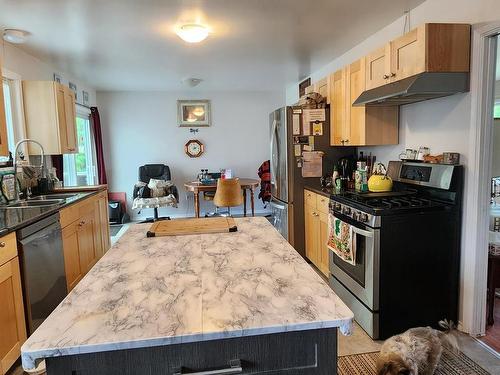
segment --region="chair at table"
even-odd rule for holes
[[[243,204],[243,196],[241,186],[238,178],[234,178],[230,179],[217,179],[217,187],[213,202],[216,208],[227,207],[228,211],[219,215],[223,216],[231,216],[231,207],[235,207],[239,206]]]
[[[169,167],[163,164],[147,164],[139,167],[139,182],[134,186],[133,199],[134,197],[133,209],[154,208],[154,217],[146,220],[146,222],[153,222],[159,220],[169,220],[169,217],[159,217],[158,208],[167,206],[176,207],[179,197],[177,188],[171,182],[171,175]]]

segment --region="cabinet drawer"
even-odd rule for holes
[[[317,210],[322,213],[327,214],[328,214],[329,210],[329,198],[325,196],[318,194],[317,195]]]
[[[312,192],[308,190],[304,190],[304,204],[308,205],[313,208],[316,209],[316,193]]]
[[[48,373],[87,375],[101,373],[110,375],[155,374],[180,375],[186,374],[200,375],[209,371],[214,374],[260,374],[265,373],[295,375],[303,374],[312,375],[335,374],[337,363],[337,328],[330,328],[318,330],[302,331],[224,339],[147,348],[46,358]]]
[[[81,204],[82,203],[76,203],[72,205],[61,210],[60,211],[60,223],[62,228],[64,228],[75,221],[79,219],[80,215],[79,209]]]
[[[15,231],[9,234],[0,238],[0,265],[5,263],[17,256],[17,247]]]

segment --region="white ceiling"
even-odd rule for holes
[[[227,90],[277,90],[310,74],[390,22],[401,16],[404,10],[420,4],[422,0],[167,0],[0,0],[0,26],[27,30],[32,33],[28,43],[21,48],[101,90],[175,90],[183,88],[180,82],[185,77],[199,77],[205,81],[196,89]],[[190,45],[180,40],[172,30],[177,23],[200,20],[210,26],[212,33],[206,41],[198,45]]]

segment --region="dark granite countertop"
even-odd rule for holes
[[[75,193],[75,195],[66,199],[60,204],[48,206],[20,208],[9,208],[6,206],[0,206],[0,236],[2,236],[31,224],[41,219],[57,212],[63,208],[75,203],[92,195],[97,193],[99,191],[93,191],[91,192],[85,192]]]
[[[321,186],[319,179],[316,180],[318,181],[309,181],[304,185],[304,189],[306,189],[314,192],[321,195],[325,196],[329,198],[333,195],[337,195],[335,188],[325,188]]]

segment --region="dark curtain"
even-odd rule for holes
[[[96,149],[96,160],[98,176],[98,184],[107,184],[107,180],[106,173],[103,150],[101,125],[99,113],[97,107],[91,107],[91,113],[90,120],[93,127],[95,145]]]

